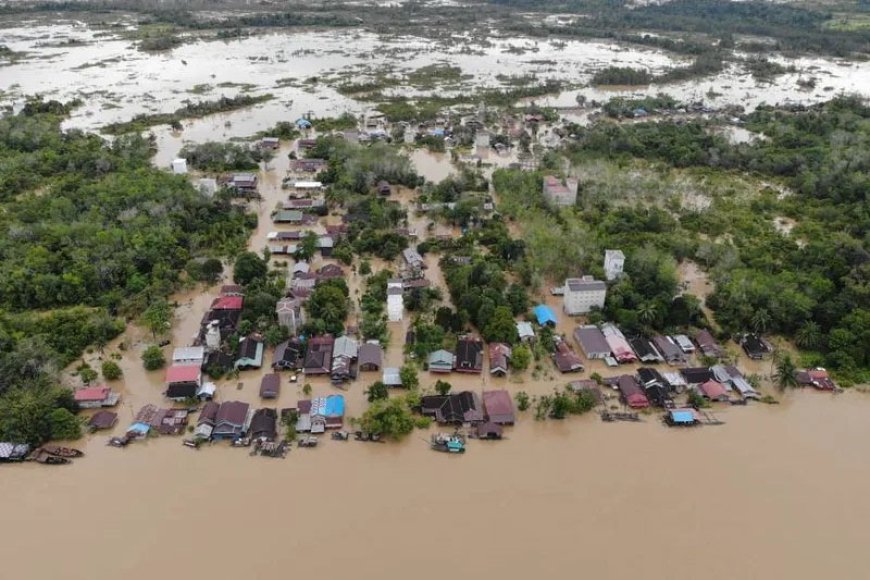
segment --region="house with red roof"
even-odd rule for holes
[[[644,392],[643,388],[633,376],[629,375],[623,375],[618,378],[617,387],[625,404],[632,408],[646,408],[650,406],[649,400]]]
[[[488,390],[483,391],[483,404],[486,420],[492,423],[503,425],[513,425],[515,422],[515,415],[513,402],[508,391],[503,389],[496,390]]]
[[[111,407],[116,405],[120,399],[120,394],[111,390],[111,388],[105,385],[93,387],[88,387],[76,390],[74,394],[74,399],[80,408],[90,408]]]
[[[698,385],[698,392],[704,397],[709,400],[726,402],[729,398],[727,389],[723,384],[713,379],[711,379]]]
[[[165,382],[167,387],[164,394],[167,398],[178,401],[182,401],[196,396],[201,383],[201,370],[199,367],[190,365],[173,365],[166,371]]]

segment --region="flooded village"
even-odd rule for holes
[[[697,122],[735,146],[766,139],[745,116],[765,104],[802,107],[829,100],[834,92],[867,92],[868,63],[812,54],[782,61],[795,66],[773,83],[745,75],[733,62],[715,76],[666,85],[670,103],[656,86],[598,86],[588,79],[611,66],[643,66],[656,75],[685,64],[685,56],[638,45],[502,34],[485,43],[472,33],[460,41],[316,27],[219,39],[197,37],[168,51],[139,51],[127,35],[137,24],[124,14],[117,22],[39,21],[4,27],[0,43],[21,56],[0,65],[0,100],[15,115],[31,97],[83,101],[63,119],[63,130],[98,132],[108,142],[123,140],[110,126],[182,109],[193,100],[263,95],[260,103],[141,127],[153,166],[212,204],[248,215],[243,251],[219,261],[192,256],[160,313],[129,315],[120,335],[88,348],[59,374],[75,403],[85,435],[76,440],[0,442],[4,519],[14,531],[0,549],[9,578],[153,577],[155,560],[193,577],[288,574],[441,578],[446,570],[430,563],[432,551],[457,557],[461,575],[587,574],[606,578],[865,577],[864,541],[870,400],[863,384],[845,383],[799,339],[772,331],[771,312],[737,328],[716,318],[723,309],[712,265],[731,234],[705,224],[691,253],[680,247],[660,262],[636,221],[586,231],[573,211],[580,204],[602,224],[624,208],[646,208],[679,217],[771,195],[756,176],[724,178],[623,161],[606,166],[579,153],[586,129],[604,120],[618,125]],[[507,78],[542,74],[559,88],[504,104],[457,102],[401,120],[350,86],[372,84],[383,98],[510,88]],[[627,287],[647,257],[652,282],[674,276],[673,309],[662,311],[653,282],[634,290],[644,301],[635,307]],[[769,220],[777,237],[806,245],[813,234],[791,215]],[[452,83],[423,87],[426,71],[461,70]],[[621,229],[631,243],[608,245],[601,233]],[[254,161],[241,170],[226,163],[232,153]],[[234,530],[209,534],[216,517]],[[209,266],[218,272],[207,281],[193,277]],[[795,82],[811,74],[820,81],[809,88]],[[51,558],[26,558],[38,550],[51,550]]]

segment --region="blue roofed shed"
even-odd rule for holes
[[[300,129],[307,129],[311,127],[312,125],[310,121],[304,118],[300,118],[295,121],[296,126]]]
[[[549,324],[555,326],[557,323],[557,318],[553,310],[547,305],[542,304],[534,307],[534,313],[539,325],[543,326]]]

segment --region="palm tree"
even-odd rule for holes
[[[655,304],[650,302],[643,305],[638,308],[638,314],[639,318],[644,324],[648,324],[652,322],[656,318],[658,313],[657,308]]]
[[[751,320],[751,324],[755,333],[762,333],[767,330],[771,321],[771,317],[766,309],[757,309],[753,315]]]
[[[811,349],[817,348],[821,345],[822,337],[820,326],[816,322],[809,320],[800,328],[796,334],[795,339],[796,344],[804,348]]]
[[[785,354],[776,366],[775,378],[777,386],[781,389],[789,388],[793,388],[797,386],[796,368],[794,363],[789,354]]]

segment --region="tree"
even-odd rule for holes
[[[443,396],[448,394],[452,390],[452,385],[448,382],[438,379],[433,387],[438,394]]]
[[[145,369],[149,371],[157,370],[164,367],[166,363],[166,360],[163,351],[156,345],[150,345],[145,350],[142,355],[143,364]]]
[[[159,299],[151,303],[151,304],[142,314],[141,319],[146,328],[152,333],[152,337],[155,338],[166,333],[171,326],[172,310],[168,303],[165,299]]]
[[[511,367],[516,371],[525,371],[529,366],[532,359],[532,354],[530,349],[525,345],[519,345],[513,348],[510,361]]]
[[[519,411],[526,411],[530,406],[530,398],[528,394],[524,391],[518,391],[515,396],[515,400]]]
[[[238,256],[234,264],[233,277],[236,283],[241,285],[246,286],[256,281],[265,279],[268,272],[268,267],[265,261],[260,258],[255,252],[244,252]]]
[[[215,258],[209,258],[204,261],[201,266],[201,273],[203,281],[210,283],[215,283],[223,273],[223,263],[219,260]]]
[[[369,387],[366,391],[367,399],[369,403],[388,398],[389,394],[388,388],[382,381],[378,381],[369,386]]]
[[[295,259],[301,261],[308,261],[315,255],[318,247],[318,235],[312,231],[308,231],[303,237],[298,246],[294,256]]]
[[[792,359],[790,354],[785,354],[779,361],[776,366],[775,380],[777,385],[780,389],[793,388],[798,386],[796,374],[797,369]]]
[[[380,435],[394,439],[400,439],[413,431],[415,422],[407,401],[403,396],[395,398],[375,401],[363,414],[359,422],[361,429],[366,432]]]
[[[416,367],[406,365],[401,367],[400,372],[400,379],[403,387],[407,389],[416,389],[419,385],[419,379]]]
[[[486,341],[491,342],[501,342],[509,344],[515,344],[518,340],[518,335],[515,321],[509,307],[505,306],[500,306],[495,309],[493,314],[482,333]]]
[[[769,313],[766,309],[760,308],[753,313],[751,320],[752,327],[755,333],[764,333],[768,328],[771,322],[771,317]]]
[[[338,334],[343,331],[349,308],[347,299],[346,284],[343,288],[331,282],[317,285],[305,305],[308,311],[310,322],[321,320],[326,331],[333,334]]]
[[[803,324],[796,334],[795,337],[795,343],[799,346],[808,349],[815,349],[821,347],[823,338],[820,326],[815,321],[809,320]]]
[[[86,365],[78,370],[79,377],[86,386],[92,383],[97,380],[98,376],[98,372],[90,367],[90,366]]]
[[[81,437],[81,422],[75,415],[65,408],[57,408],[52,410],[49,416],[51,439],[73,440]]]
[[[638,316],[642,323],[649,325],[657,318],[658,314],[657,305],[653,302],[648,302],[638,307]]]
[[[118,364],[113,361],[104,361],[101,366],[101,371],[104,378],[109,381],[117,380],[121,378],[123,374],[122,370]]]

